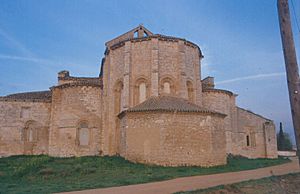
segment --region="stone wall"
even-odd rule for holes
[[[197,46],[182,39],[159,36],[151,36],[133,39],[129,39],[123,42],[117,43],[113,45],[109,44],[107,50],[104,62],[103,73],[104,96],[103,97],[104,102],[107,102],[103,112],[108,113],[103,116],[106,129],[104,136],[105,145],[104,152],[110,155],[118,153],[120,147],[117,142],[119,142],[119,128],[117,120],[117,116],[120,112],[136,105],[140,102],[137,99],[139,95],[138,85],[142,80],[146,85],[146,93],[147,98],[151,96],[157,96],[163,93],[163,85],[165,81],[170,82],[172,95],[188,99],[190,95],[190,100],[199,105],[202,105],[202,101],[200,69],[200,62],[202,55]],[[191,84],[188,94],[187,80]]]
[[[208,109],[211,110],[219,112],[224,114],[227,115],[224,120],[225,124],[225,130],[227,145],[226,149],[227,153],[231,153],[235,154],[234,148],[233,135],[236,131],[236,121],[235,117],[236,113],[235,102],[235,97],[231,92],[220,90],[214,89],[210,89],[212,90],[203,90],[203,95],[202,93],[203,101],[203,106]]]
[[[104,86],[108,95],[113,93],[116,83],[122,81],[125,95],[124,105],[128,105],[126,108],[136,105],[133,100],[136,83],[140,78],[144,78],[148,85],[149,94],[155,94],[154,90],[159,92],[155,95],[162,92],[162,83],[163,79],[167,78],[171,79],[174,90],[174,95],[188,99],[186,81],[192,81],[195,99],[195,103],[201,105],[201,99],[195,95],[201,96],[201,85],[197,82],[200,78],[200,54],[198,48],[185,43],[183,40],[171,39],[165,39],[154,37],[151,38],[137,39],[130,40],[117,47],[108,48],[109,50],[104,65]],[[124,79],[128,76],[128,80]],[[156,82],[152,82],[152,80],[156,80]]]
[[[151,72],[152,56],[152,52],[151,52],[153,45],[152,41],[147,40],[149,41],[139,41],[130,43],[131,47],[130,51],[131,55],[131,61],[130,59],[131,65],[131,69],[130,69],[132,81],[132,85],[134,85],[136,80],[141,77],[146,79],[149,83],[150,82]]]
[[[120,154],[131,161],[154,164],[175,166],[180,165],[189,165],[212,166],[226,163],[226,153],[241,155],[252,158],[263,157],[273,158],[277,157],[275,128],[273,122],[253,113],[237,107],[235,101],[236,94],[225,90],[214,89],[213,78],[209,77],[201,82],[201,65],[202,53],[198,46],[184,39],[153,34],[142,26],[140,26],[106,43],[107,47],[100,77],[87,78],[70,76],[69,71],[62,71],[58,73],[58,85],[51,88],[51,92],[45,91],[14,94],[0,98],[0,155],[37,154],[48,154],[61,157],[91,155],[113,155]],[[152,96],[171,96],[186,99],[188,103],[193,102],[195,107],[203,107],[207,109],[199,112],[183,111],[182,106],[175,113],[173,108],[168,112],[131,112],[127,109],[134,107]]]
[[[105,57],[105,61],[103,69],[103,102],[106,102],[103,108],[103,125],[105,128],[103,135],[104,146],[103,149],[104,154],[113,155],[117,153],[117,145],[115,144],[116,136],[116,122],[117,116],[116,109],[116,105],[121,109],[120,104],[116,104],[118,100],[116,94],[116,90],[123,91],[124,86],[124,82],[123,78],[124,74],[125,50],[125,46],[121,46],[121,47],[110,50]],[[124,100],[123,96],[119,96],[120,100]]]
[[[49,147],[49,155],[54,156],[67,157],[72,156],[95,155],[101,154],[103,145],[101,122],[102,109],[101,88],[94,86],[81,86],[63,87],[64,85],[52,88],[52,106],[50,130]],[[84,138],[88,141],[88,145],[80,145],[80,129],[83,122],[87,129],[88,128]]]
[[[131,161],[150,164],[154,164],[168,166],[182,166],[187,165],[208,166],[221,165],[226,163],[226,143],[224,129],[223,117],[203,113],[157,112],[140,112],[136,113],[128,112],[121,118],[121,142],[122,148],[120,155]]]
[[[236,141],[235,145],[240,155],[245,156],[251,158],[277,158],[277,151],[276,132],[275,127],[272,121],[265,118],[261,116],[240,108],[237,108],[238,131],[235,135]],[[248,135],[249,140],[246,139]]]
[[[0,100],[0,156],[16,155],[29,154],[48,154],[48,135],[51,103],[47,102],[36,102],[21,100],[23,101],[13,100]],[[29,127],[31,131],[27,131],[28,127]]]
[[[242,155],[246,157],[253,158],[277,158],[277,152],[276,131],[273,122],[261,116],[237,107],[235,101],[235,95],[228,91],[215,89],[204,89],[203,92],[203,106],[208,109],[216,111],[227,115],[224,120],[225,122],[225,126],[227,146],[227,152],[236,155]]]

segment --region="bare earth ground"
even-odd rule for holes
[[[175,194],[234,194],[238,193],[247,194],[254,194],[258,193],[261,194],[290,194],[294,193],[295,194],[299,194],[300,192],[300,173],[294,173],[296,174],[291,174],[279,176],[274,176],[266,178],[256,180],[252,180],[239,183],[215,187],[212,188],[187,192],[181,192]]]
[[[298,161],[296,158],[292,158],[292,162],[276,166],[268,167],[259,169],[244,171],[218,174],[199,176],[187,177],[164,181],[151,183],[142,184],[108,188],[100,189],[94,189],[81,191],[69,192],[67,194],[94,194],[98,193],[103,194],[157,194],[161,193],[164,194],[173,193],[181,191],[188,191],[206,188],[212,187],[220,185],[225,185],[249,180],[253,179],[260,179],[265,177],[269,177],[273,175],[282,175],[284,174],[300,172]],[[285,190],[275,188],[275,192],[282,193],[287,193],[283,191]],[[285,183],[285,179],[280,180],[280,187],[284,188],[283,186]],[[240,193],[233,189],[229,192],[235,192]],[[258,187],[256,191],[260,191]],[[225,189],[222,193],[226,193]],[[247,187],[243,188],[247,190]],[[297,194],[297,191],[293,192]],[[253,192],[256,193],[261,193],[259,192]],[[269,192],[273,193],[272,191]]]

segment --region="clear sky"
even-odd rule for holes
[[[69,70],[72,76],[99,76],[100,64],[105,48],[104,43],[142,23],[146,28],[155,33],[185,38],[199,45],[204,55],[202,63],[202,78],[209,75],[215,77],[216,87],[230,90],[238,94],[237,105],[263,115],[275,121],[278,129],[279,121],[283,122],[285,130],[293,134],[292,123],[290,113],[284,64],[277,13],[276,0],[183,0],[119,1],[109,0],[105,1],[79,0],[66,1],[58,0],[45,1],[35,0],[0,0],[0,95],[29,91],[46,90],[57,83],[57,73],[61,70]],[[300,50],[300,36],[294,15],[291,14],[297,51]],[[299,0],[293,0],[295,10],[300,23],[300,4]]]

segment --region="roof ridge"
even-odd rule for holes
[[[30,94],[37,93],[41,93],[52,92],[49,90],[43,90],[39,91],[35,91],[25,92],[21,92],[9,94],[5,96],[1,96],[3,97],[6,97],[14,95],[23,94]]]
[[[4,96],[1,96],[0,98],[5,100],[6,99],[15,99],[24,100],[28,99],[33,100],[47,99],[51,99],[52,93],[50,90],[45,90],[43,91],[39,91],[25,92],[15,93]]]
[[[186,112],[197,112],[208,113],[217,114],[225,116],[224,114],[217,112],[209,110],[194,103],[186,99],[178,97],[165,95],[161,95],[163,96],[152,96],[147,99],[143,102],[139,104],[126,110],[126,112],[136,112],[157,111],[166,111],[171,112],[169,111]]]

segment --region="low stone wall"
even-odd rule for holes
[[[48,154],[48,135],[51,103],[45,102],[36,102],[21,100],[12,100],[0,101],[0,156],[4,156],[26,154]],[[26,130],[28,129],[32,131]]]
[[[292,157],[296,156],[296,151],[279,151],[277,152],[279,156]]]
[[[226,164],[226,143],[224,127],[224,117],[202,113],[163,112],[158,113],[154,111],[155,112],[128,112],[120,119],[121,133],[121,141],[120,143],[122,148],[120,154],[128,160],[141,163],[152,164],[167,166],[213,166]]]
[[[265,118],[261,116],[241,108],[237,108],[238,132],[234,137],[235,139],[236,145],[235,145],[238,150],[239,154],[249,158],[277,158],[277,146],[276,133],[275,126],[272,121]],[[249,139],[247,140],[247,135]],[[247,141],[249,142],[247,146]]]

